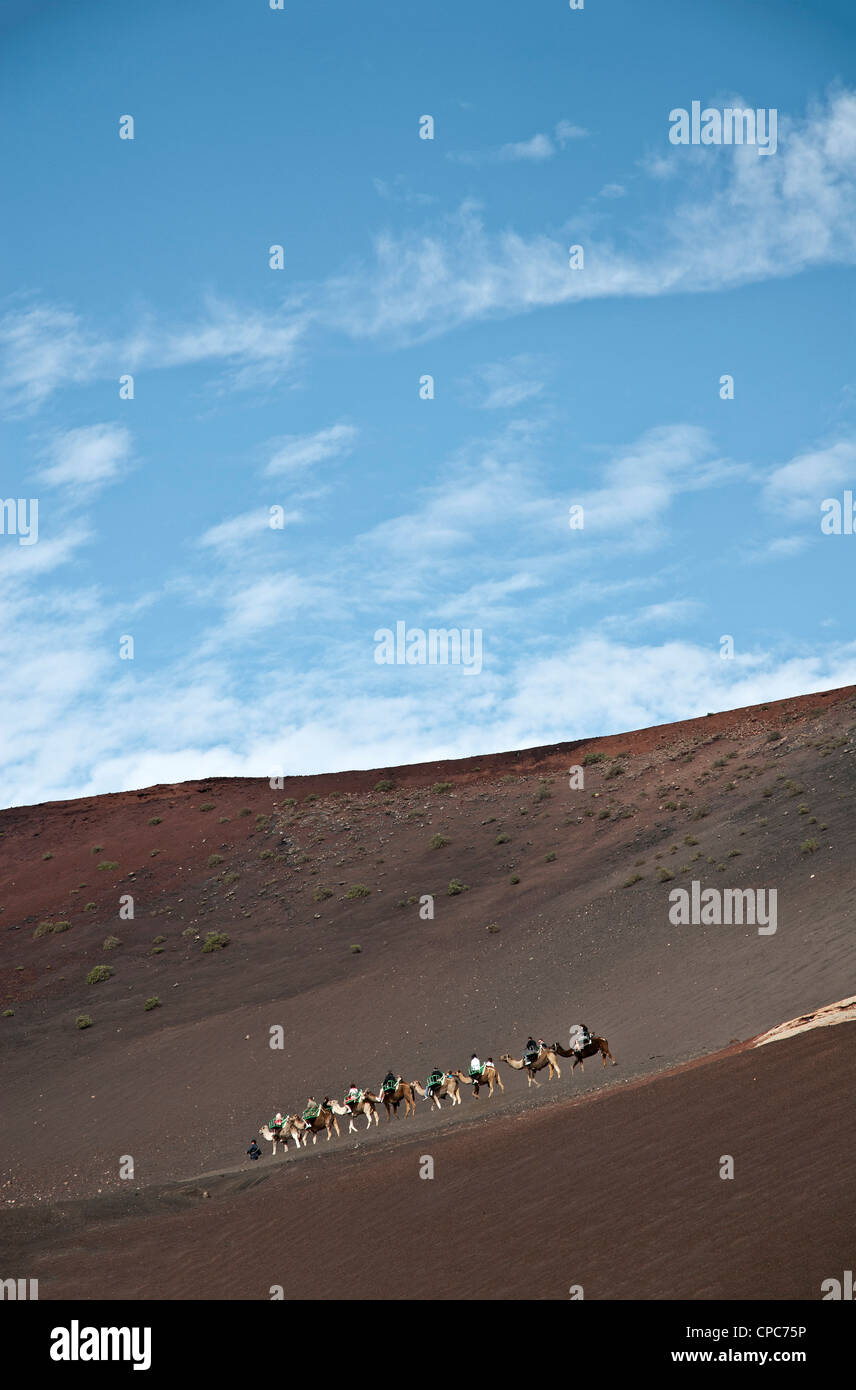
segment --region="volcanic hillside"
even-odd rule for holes
[[[520,1116],[595,1087],[615,1087],[719,1049],[854,992],[853,942],[856,692],[849,688],[616,736],[473,759],[283,780],[217,779],[0,812],[0,1018],[5,1101],[0,1195],[8,1207],[125,1190],[118,1159],[132,1154],[136,1188],[245,1164],[246,1144],[274,1109],[302,1109],[308,1095],[341,1097],[350,1082],[376,1088],[387,1068],[423,1080],[433,1065],[465,1067],[470,1053],[519,1056],[529,1032],[566,1043],[569,1024],[582,1020],[607,1037],[619,1067],[594,1066],[528,1093],[524,1077],[501,1066],[506,1095],[433,1116],[421,1105],[407,1135],[468,1122],[476,1114]],[[695,879],[708,886],[778,890],[778,931],[762,937],[753,926],[672,926],[668,892]],[[337,1164],[354,1161],[354,1139],[329,1146]],[[314,1154],[292,1153],[282,1163],[312,1165]],[[584,769],[584,788],[570,786],[569,768]],[[433,919],[419,915],[423,896],[433,895]],[[384,1143],[383,1122],[360,1146]],[[120,915],[127,894],[133,898],[134,919]],[[95,967],[108,967],[109,977],[88,984]],[[277,1024],[285,1046],[269,1045]]]

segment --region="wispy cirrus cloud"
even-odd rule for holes
[[[260,507],[226,520],[208,529],[199,539],[199,545],[226,553],[241,550],[250,542],[257,539],[273,529],[279,529],[280,526],[299,524],[303,519],[303,515],[299,509],[284,511],[276,517],[277,527],[272,527],[272,516],[270,507]]]
[[[184,323],[174,323],[150,313],[128,332],[98,334],[81,316],[64,307],[41,303],[8,311],[0,321],[0,404],[8,415],[28,415],[38,410],[55,391],[122,374],[204,364],[220,366],[229,385],[238,388],[269,387],[292,371],[310,319],[300,305],[288,303],[280,309],[262,313],[208,296],[198,317]]]
[[[514,230],[488,231],[478,204],[467,202],[432,231],[398,237],[386,234],[376,240],[374,262],[355,275],[331,280],[322,317],[352,336],[431,337],[462,324],[593,299],[708,292],[795,274],[815,266],[856,263],[856,93],[842,90],[801,120],[781,118],[777,155],[760,160],[754,147],[707,147],[681,169],[671,208],[646,223],[645,251],[637,234],[626,248],[599,235],[586,239],[584,269],[571,270],[568,261],[568,242],[580,239],[546,234],[525,235]]]
[[[538,163],[550,160],[571,141],[585,138],[589,134],[586,129],[563,119],[557,123],[551,135],[540,132],[525,140],[509,142],[497,147],[480,151],[448,152],[447,157],[450,161],[474,166],[489,164],[520,162]]]
[[[127,428],[113,424],[97,424],[70,430],[57,434],[43,452],[48,465],[40,472],[40,481],[50,487],[60,487],[90,494],[120,476],[129,460],[131,452],[131,434]]]
[[[265,388],[295,372],[310,329],[333,331],[353,339],[378,338],[393,344],[431,338],[464,324],[598,299],[709,292],[796,274],[816,266],[856,264],[856,92],[843,89],[800,119],[780,117],[777,154],[762,160],[751,146],[674,149],[676,175],[670,186],[671,202],[624,241],[593,233],[584,237],[585,267],[570,269],[567,246],[582,235],[489,230],[478,205],[469,200],[422,232],[382,233],[374,242],[373,255],[341,273],[304,286],[278,308],[262,312],[209,297],[198,316],[180,325],[151,314],[130,334],[100,338],[68,309],[44,305],[10,311],[0,323],[0,397],[8,410],[34,411],[57,389],[124,371],[208,363],[220,367],[226,385]],[[489,158],[538,158],[576,136],[570,123],[560,123],[551,137],[498,147]]]
[[[843,488],[856,486],[856,440],[842,439],[826,447],[806,451],[773,471],[767,478],[764,490],[764,499],[770,507],[792,519],[816,517],[818,529],[820,525],[820,506],[823,499]]]
[[[341,423],[306,435],[287,436],[278,441],[275,450],[264,471],[266,476],[276,476],[298,474],[318,464],[348,454],[355,444],[360,432],[356,427]]]
[[[546,368],[530,355],[522,354],[503,362],[488,363],[476,369],[466,387],[474,394],[479,408],[487,410],[502,410],[516,408],[524,402],[537,397],[543,393],[545,385],[542,377]]]

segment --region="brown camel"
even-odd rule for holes
[[[478,1098],[480,1088],[484,1086],[488,1087],[490,1098],[496,1084],[504,1094],[504,1086],[497,1069],[492,1063],[485,1063],[481,1076],[471,1076],[460,1070],[456,1070],[452,1073],[461,1083],[474,1085],[474,1098]]]
[[[453,1072],[446,1075],[445,1080],[432,1092],[431,1100],[432,1109],[435,1103],[437,1108],[441,1108],[440,1101],[442,1097],[447,1096],[451,1098],[452,1105],[461,1104],[460,1089],[457,1074]],[[420,1098],[427,1098],[427,1091],[418,1081],[414,1081],[412,1085],[415,1092]]]
[[[405,1117],[415,1112],[414,1090],[417,1083],[404,1081],[399,1077],[397,1088],[391,1092],[384,1091],[381,1087],[380,1097],[385,1107],[388,1120],[392,1117],[391,1110],[398,1116],[398,1107],[403,1100],[405,1104]]]
[[[331,1108],[336,1115],[349,1115],[349,1132],[357,1132],[357,1128],[354,1123],[354,1117],[358,1114],[365,1114],[367,1121],[367,1128],[371,1128],[372,1119],[376,1126],[379,1122],[376,1110],[381,1100],[370,1092],[364,1092],[362,1098],[359,1102],[339,1105],[336,1101],[331,1101]]]
[[[618,1065],[609,1049],[607,1040],[603,1037],[592,1035],[590,1043],[579,1053],[572,1050],[567,1050],[557,1043],[553,1045],[553,1051],[564,1057],[573,1057],[574,1061],[572,1069],[572,1074],[578,1064],[584,1072],[583,1059],[600,1054],[602,1058],[602,1067],[606,1066],[608,1057],[614,1065]]]
[[[280,1131],[270,1129],[268,1125],[263,1125],[259,1131],[263,1138],[272,1142],[273,1147],[272,1152],[275,1156],[277,1149],[277,1144],[281,1144],[286,1151],[289,1138],[293,1138],[296,1147],[300,1147],[300,1137],[304,1122],[297,1116],[285,1116]]]
[[[332,1131],[335,1127],[337,1137],[341,1137],[337,1118],[332,1109],[329,1097],[325,1097],[321,1104],[320,1114],[309,1122],[300,1117],[291,1117],[297,1119],[299,1118],[303,1128],[302,1141],[305,1148],[309,1136],[311,1133],[314,1146],[320,1131],[326,1129],[328,1142],[332,1137]],[[315,1104],[314,1098],[310,1097],[306,1109]]]
[[[547,1047],[542,1042],[540,1051],[535,1061],[529,1065],[525,1059],[515,1059],[506,1054],[500,1058],[514,1070],[527,1070],[528,1085],[540,1086],[533,1073],[546,1067],[550,1068],[548,1080],[552,1080],[554,1075],[561,1078],[561,1072],[555,1051]]]

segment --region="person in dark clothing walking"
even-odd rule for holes
[[[261,1155],[261,1150],[255,1139],[253,1139],[250,1146],[246,1151],[252,1160],[257,1160]]]

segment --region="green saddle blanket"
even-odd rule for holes
[[[399,1079],[394,1080],[384,1081],[382,1089],[384,1093],[389,1094],[397,1090],[399,1083]]]

